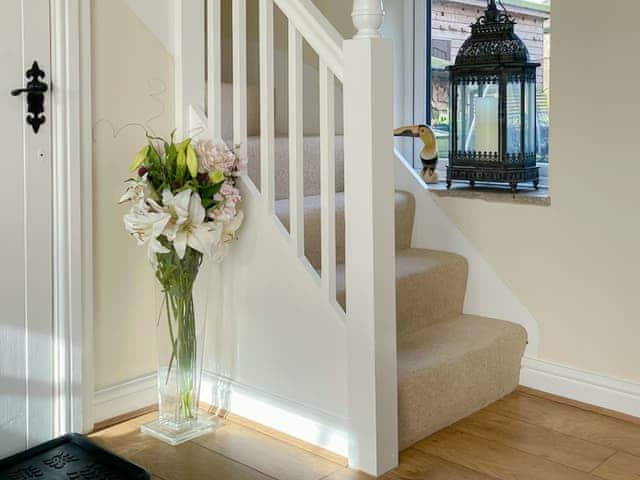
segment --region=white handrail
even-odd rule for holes
[[[344,58],[342,44],[344,38],[313,3],[311,0],[274,0],[277,5],[287,18],[296,28],[321,59],[339,80],[343,82],[344,70]]]

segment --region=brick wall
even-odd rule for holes
[[[477,18],[483,14],[483,6],[486,6],[486,1],[472,0],[433,0],[432,33],[434,39],[447,40],[451,42],[451,59],[454,60],[461,45],[470,34],[470,26]],[[514,8],[509,11],[517,22],[516,31],[527,46],[532,60],[542,62],[544,54],[544,22],[547,17],[546,13],[520,8]],[[542,80],[542,68],[539,73]]]

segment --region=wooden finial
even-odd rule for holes
[[[352,20],[357,32],[354,38],[381,38],[380,30],[385,14],[382,0],[354,0],[352,16]]]

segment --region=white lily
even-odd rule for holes
[[[236,216],[228,222],[223,222],[223,235],[222,239],[225,244],[232,243],[236,238],[236,233],[242,224],[244,216],[242,211],[238,211]]]
[[[138,245],[143,245],[152,239],[155,239],[162,234],[171,218],[168,213],[160,211],[153,211],[143,204],[136,204],[131,209],[129,213],[125,215],[123,219],[126,231],[132,235],[137,241]]]
[[[163,211],[170,215],[170,220],[163,232],[169,241],[174,241],[178,231],[181,227],[189,218],[189,204],[191,197],[191,190],[187,189],[173,195],[169,189],[165,189],[162,194],[162,199],[163,205],[162,207],[154,202],[150,202],[156,210]]]
[[[147,181],[148,173],[141,178],[134,179],[130,179],[125,182],[126,188],[118,203],[120,204],[125,203],[130,201],[139,202],[144,202],[145,198],[148,194],[148,190],[149,190]]]
[[[222,230],[212,222],[205,223],[206,213],[200,197],[198,193],[190,193],[190,200],[188,204],[187,218],[178,225],[173,240],[174,247],[178,256],[182,259],[188,246],[200,252],[207,257],[211,256],[215,245],[220,241]]]
[[[157,238],[151,238],[148,243],[148,248],[147,255],[152,267],[154,271],[158,269],[158,263],[157,254],[163,254],[170,253],[169,249],[163,246]]]
[[[229,221],[221,222],[222,230],[220,242],[217,248],[216,248],[214,257],[216,261],[222,261],[225,257],[230,246],[237,238],[236,233],[242,224],[244,216],[242,211],[238,211],[235,217],[234,217]]]

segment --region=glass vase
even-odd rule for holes
[[[213,282],[212,261],[204,261],[201,254],[188,248],[183,259],[179,259],[175,253],[159,255],[155,281],[157,372],[158,406],[158,419],[142,426],[141,430],[172,445],[177,445],[214,430],[219,426],[221,419],[198,410],[207,330],[208,301]]]

